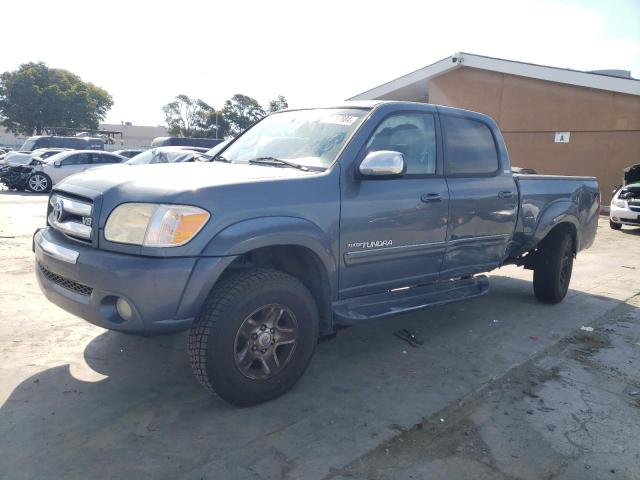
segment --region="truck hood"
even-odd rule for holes
[[[261,165],[231,164],[220,162],[195,162],[190,163],[143,165],[115,165],[96,168],[68,177],[57,184],[55,188],[94,198],[100,195],[117,191],[121,197],[133,200],[147,195],[156,198],[164,196],[171,197],[185,193],[193,193],[205,188],[238,184],[244,184],[271,180],[302,177],[316,174],[319,172],[306,172],[290,168]]]

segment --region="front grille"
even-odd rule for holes
[[[76,198],[55,192],[50,196],[48,211],[48,221],[49,225],[72,239],[79,240],[86,242],[91,242],[93,218],[93,204],[91,200]]]
[[[636,212],[640,212],[640,206],[629,206],[630,210]]]
[[[82,295],[90,296],[93,290],[93,288],[82,284],[59,275],[52,272],[42,265],[43,264],[38,263],[38,266],[43,275],[49,280],[63,288]]]

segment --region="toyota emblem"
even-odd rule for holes
[[[62,220],[63,216],[63,204],[62,200],[58,200],[55,204],[53,210],[53,214],[55,219],[59,222]]]

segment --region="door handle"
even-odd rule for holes
[[[515,194],[511,191],[500,191],[498,194],[498,198],[505,199],[512,198],[514,195]]]
[[[420,196],[421,201],[425,203],[436,202],[440,202],[442,199],[441,195],[437,193],[431,193],[427,194],[424,194]]]

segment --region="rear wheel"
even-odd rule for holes
[[[27,181],[27,187],[29,191],[36,193],[48,193],[51,189],[52,183],[50,177],[43,173],[37,172],[30,175]]]
[[[253,269],[232,274],[221,281],[212,291],[202,311],[191,328],[189,334],[189,351],[192,369],[199,382],[207,389],[219,395],[222,399],[239,406],[248,406],[272,399],[284,393],[294,385],[304,372],[313,354],[318,336],[318,312],[311,293],[299,280],[283,272],[270,269]]]
[[[612,221],[613,220],[609,220],[609,224],[610,228],[615,230],[619,230],[622,228],[622,224],[617,223]]]
[[[573,241],[571,236],[566,230],[558,229],[551,232],[540,244],[537,251],[533,282],[534,292],[537,299],[545,303],[555,304],[563,300],[567,293],[571,277],[574,256],[573,251]]]

